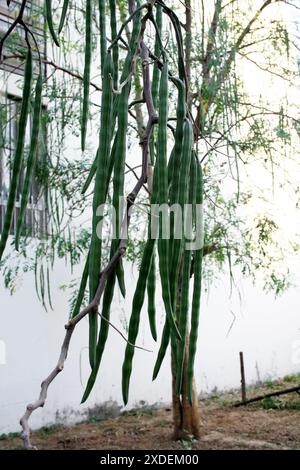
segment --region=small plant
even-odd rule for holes
[[[190,434],[186,434],[185,438],[179,441],[181,445],[184,450],[192,450],[193,448],[193,444],[195,441],[194,437]]]
[[[126,411],[121,414],[124,416],[139,416],[137,417],[146,416],[153,416],[156,411],[153,407],[145,406],[143,407],[137,408],[131,409],[133,410]]]
[[[268,397],[263,400],[262,401],[262,407],[266,410],[272,409],[275,410],[283,409],[284,407],[284,403],[277,397]]]
[[[283,381],[285,382],[292,383],[296,383],[300,382],[300,374],[289,374],[291,375],[287,375],[283,377]]]
[[[284,403],[284,409],[289,410],[300,410],[300,399],[293,399],[295,400],[291,400]]]
[[[17,432],[13,432],[5,434],[0,434],[0,441],[4,441],[9,439],[17,437],[19,438],[19,433]]]
[[[270,378],[268,378],[265,382],[265,386],[270,389],[273,389],[274,387],[274,381]]]
[[[39,429],[39,433],[41,437],[46,437],[59,431],[63,429],[63,425],[59,424],[51,424],[53,425],[45,426]]]

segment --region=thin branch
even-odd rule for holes
[[[208,39],[207,43],[206,52],[203,62],[203,74],[204,80],[208,81],[210,70],[212,66],[212,57],[215,41],[216,34],[218,26],[221,9],[221,0],[216,0],[215,8],[210,28],[208,34]]]
[[[237,53],[245,38],[250,32],[253,24],[257,21],[265,9],[272,3],[277,3],[286,0],[265,0],[261,7],[257,11],[244,29],[238,38],[235,44],[230,51],[229,56],[225,64],[221,70],[218,78],[217,83],[221,84],[224,80],[229,71]]]
[[[81,81],[83,81],[83,76],[77,72],[71,70],[63,67],[55,63],[51,60],[43,59],[41,58],[40,60],[43,64],[48,65],[52,67],[56,70],[62,71],[62,72],[67,74]],[[3,55],[3,58],[0,64],[7,60],[15,59],[24,60],[24,57],[21,55],[15,54],[13,55]],[[97,91],[101,91],[101,87],[90,81],[90,85]]]
[[[271,69],[267,66],[265,67],[249,57],[249,55],[243,53],[239,51],[238,50],[239,55],[247,60],[251,63],[255,65],[256,67],[264,72],[266,72],[283,80],[291,84],[292,85],[294,85],[293,81],[288,79],[285,75],[284,77],[280,72],[277,72]],[[284,72],[287,73],[293,73],[290,71],[285,69]],[[294,73],[295,77],[298,75],[295,71]]]
[[[108,323],[125,341],[128,344],[133,348],[142,350],[146,352],[153,352],[153,351],[140,346],[134,344],[130,342],[122,332],[113,324],[104,316],[99,312],[98,313],[99,317]]]
[[[295,8],[298,10],[300,10],[300,6],[298,6],[294,3],[290,2],[286,0],[284,0],[286,4]]]
[[[235,59],[236,55],[245,39],[250,32],[253,25],[260,17],[263,12],[269,5],[273,3],[277,3],[286,0],[265,0],[261,6],[256,12],[241,33],[238,38],[236,42],[231,49],[228,55],[228,57],[216,78],[215,85],[215,90],[212,94],[208,103],[206,103],[208,109],[213,101],[229,73],[232,65]],[[201,129],[202,107],[200,104],[197,111],[197,115],[195,119],[195,131],[194,129],[195,140],[198,140],[201,136]]]
[[[134,167],[133,169],[127,162],[125,164],[128,169],[128,172],[130,172],[134,175],[137,180],[139,180],[140,177],[138,175],[135,171]],[[144,183],[143,185],[143,189],[144,188],[146,192],[149,192],[147,186],[146,187]],[[139,164],[136,168],[140,167],[140,166]]]

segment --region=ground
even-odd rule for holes
[[[197,441],[172,441],[172,413],[170,408],[155,410],[145,407],[116,417],[103,420],[96,416],[92,417],[89,421],[72,426],[53,425],[34,432],[32,438],[33,443],[40,449],[102,449],[111,450],[138,449],[153,450],[164,449],[168,450],[181,449],[300,449],[300,397],[295,393],[278,398],[266,399],[260,403],[238,408],[231,407],[239,398],[238,391],[226,394],[217,393],[200,401],[201,415],[201,438]],[[249,397],[294,386],[300,384],[300,377],[293,376],[274,382],[267,382],[263,386],[252,388],[247,392]],[[0,435],[0,449],[19,449],[22,445],[19,435]]]

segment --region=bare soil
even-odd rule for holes
[[[197,441],[183,441],[173,442],[172,437],[172,413],[170,408],[155,410],[147,409],[137,410],[112,418],[96,422],[86,422],[69,427],[58,425],[42,429],[33,433],[32,442],[40,449],[95,449],[118,450],[131,449],[154,450],[163,449],[167,450],[182,449],[300,449],[300,399],[297,394],[287,395],[282,399],[234,409],[230,404],[238,399],[237,393],[209,398],[201,401],[201,438]],[[22,447],[21,437],[14,435],[0,436],[0,449],[17,449]],[[263,393],[293,385],[282,381],[271,385],[250,391],[248,396],[253,396]]]
[[[32,442],[40,449],[107,449],[111,450],[124,449],[181,449],[185,448],[198,449],[300,449],[300,411],[296,411],[236,409],[212,409],[202,408],[202,435],[199,441],[190,442],[173,442],[172,437],[172,420],[170,410],[161,410],[153,414],[127,415],[97,423],[84,423],[69,427],[60,427],[52,432],[38,431],[32,434]],[[19,437],[6,438],[0,442],[0,449],[15,449],[23,446]]]

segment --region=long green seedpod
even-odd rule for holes
[[[15,241],[15,247],[17,251],[19,248],[19,242],[23,224],[25,214],[29,196],[33,173],[36,161],[38,140],[39,138],[40,121],[42,98],[42,76],[40,73],[36,82],[35,93],[35,97],[33,115],[31,138],[30,148],[26,166],[26,172],[22,194],[21,201],[21,205],[17,223]]]
[[[177,203],[178,201],[183,209],[188,197],[188,178],[191,162],[191,155],[193,140],[192,127],[190,121],[186,120],[184,127],[183,141],[182,162],[180,177],[180,183],[178,192]],[[170,274],[170,288],[172,289],[173,297],[173,308],[175,308],[176,292],[181,255],[182,247],[182,243],[181,239],[173,239],[173,251],[171,263],[171,267],[174,274]],[[170,327],[166,318],[160,347],[154,369],[153,376],[153,380],[157,377],[169,343],[170,337]],[[181,336],[181,341],[185,340]]]
[[[179,191],[179,181],[181,172],[182,158],[183,132],[184,122],[186,114],[186,95],[184,82],[178,78],[174,78],[174,82],[178,90],[178,96],[176,116],[176,120],[175,143],[170,156],[168,167],[168,177],[170,197],[170,204],[178,203]],[[171,275],[173,262],[179,262],[179,260],[175,260],[172,254],[173,253],[174,237],[174,215],[172,212],[170,215],[170,282],[174,285]],[[171,287],[171,297],[173,308],[175,309],[174,287]]]
[[[168,110],[168,66],[166,62],[163,66],[160,84],[159,97],[159,108],[158,131],[157,156],[156,163],[158,174],[159,187],[158,196],[158,203],[161,205],[168,205],[168,185],[167,162],[167,132]],[[160,212],[160,218],[159,225],[160,232],[158,240],[159,268],[162,287],[162,294],[167,316],[169,320],[171,328],[175,335],[180,338],[173,314],[171,302],[169,278],[169,240],[162,237],[162,215]]]
[[[99,153],[99,149],[98,147],[96,154],[96,156],[93,161],[87,178],[85,182],[81,191],[81,194],[85,194],[89,187],[96,173],[98,164]]]
[[[109,0],[110,10],[110,18],[111,34],[111,38],[113,42],[116,38],[117,36],[117,29],[116,8],[116,1],[114,0]],[[119,56],[119,49],[117,41],[113,46],[112,50],[113,50],[114,75],[113,78],[114,88],[117,89],[118,83],[118,78]]]
[[[155,248],[154,246],[147,282],[148,306],[148,315],[150,330],[154,341],[157,341],[156,318],[155,294],[156,286],[156,257]],[[158,191],[159,185],[157,167],[155,167],[153,173],[152,192],[150,200],[151,204],[156,204],[158,200]],[[152,236],[151,231],[151,216],[149,216],[148,235],[149,237]]]
[[[194,366],[195,356],[197,344],[200,307],[202,275],[202,267],[203,249],[202,247],[194,252],[194,283],[191,318],[191,327],[189,341],[189,347],[187,371],[188,397],[190,404],[192,404],[193,398],[193,388]],[[201,165],[197,159],[197,180],[196,201],[197,205],[203,205],[203,177]],[[198,206],[196,210],[200,210]]]
[[[126,142],[128,122],[128,104],[131,85],[131,81],[130,79],[122,89],[121,93],[115,101],[115,106],[117,103],[118,115],[118,128],[116,138],[116,143],[115,154],[119,157],[115,159],[113,185],[113,205],[116,215],[115,225],[117,238],[120,236],[121,222],[119,211],[120,207],[120,199],[124,194],[124,173],[127,144]],[[141,25],[140,19],[141,17],[141,12],[137,12],[133,25],[133,29],[129,46],[129,50],[127,55],[125,61],[121,78],[121,82],[128,78],[131,72],[132,65],[132,61],[137,49],[137,43],[139,36]],[[119,286],[123,297],[125,297],[126,293],[124,277],[124,273],[122,260],[120,260],[116,268]],[[113,48],[118,44],[113,44]]]
[[[126,291],[124,273],[123,262],[121,258],[116,267],[116,272],[119,286],[121,293],[124,298],[126,297]],[[115,160],[117,145],[117,132],[115,136],[114,142],[112,148],[109,160],[107,172],[107,182],[106,193],[107,195],[109,183],[113,168]],[[96,157],[92,165],[90,172],[83,188],[82,192],[86,191],[93,177],[95,172],[95,168],[97,164],[97,158],[99,158],[99,150],[98,148]],[[114,247],[111,256],[112,256],[117,248],[117,244],[113,244]],[[109,279],[108,282],[112,282]]]
[[[181,221],[183,227],[185,205],[188,200],[188,186],[189,188],[188,180],[190,171],[193,140],[193,127],[189,120],[185,120],[183,133],[182,156],[180,170],[178,194],[175,202],[179,203],[182,210],[182,217]],[[171,296],[174,308],[180,263],[183,243],[183,236],[179,239],[174,239],[172,245],[172,256],[170,274],[170,286]]]
[[[59,47],[59,42],[56,35],[53,24],[52,13],[52,1],[50,0],[45,0],[46,8],[46,17],[50,33],[55,44]]]
[[[191,249],[185,249],[183,257],[183,267],[182,280],[179,319],[179,326],[181,337],[178,347],[177,363],[176,382],[176,391],[179,396],[181,392],[186,344],[186,337],[189,306],[189,291],[190,283],[191,261]],[[196,171],[197,171],[195,159],[192,158],[190,169],[190,186],[189,203],[192,207],[193,212],[196,202]],[[189,218],[189,223],[193,223],[192,212]],[[192,226],[190,232],[192,235]]]
[[[88,254],[84,267],[83,273],[82,275],[78,293],[77,296],[76,302],[72,313],[71,318],[74,318],[80,311],[84,297],[85,292],[88,278],[89,270],[89,254]]]
[[[81,148],[83,152],[85,149],[85,144],[87,128],[88,117],[89,111],[89,100],[90,78],[91,61],[92,51],[92,0],[86,0],[85,25],[85,62],[84,66],[83,87],[83,100],[81,120]]]
[[[173,173],[175,169],[174,167],[175,153],[175,144],[171,152],[168,163],[168,185],[171,190],[170,185],[172,184],[173,178]]]
[[[178,90],[178,96],[176,116],[176,124],[175,141],[174,148],[172,152],[173,163],[172,163],[174,171],[172,174],[172,178],[170,192],[170,198],[171,204],[178,202],[179,186],[179,182],[181,171],[181,165],[183,138],[183,131],[186,114],[187,110],[186,105],[186,89],[183,81],[175,77],[173,80]]]
[[[122,220],[120,216],[120,200],[124,193],[124,172],[127,143],[128,112],[129,88],[127,84],[122,91],[121,98],[119,102],[120,108],[118,116],[118,126],[116,150],[116,154],[118,157],[115,161],[113,183],[113,206],[116,214],[115,223],[116,236],[119,240]]]
[[[128,8],[129,14],[128,18],[124,18],[124,10],[121,6],[121,1],[118,2],[119,9],[121,17],[122,23],[121,27],[115,40],[115,41],[119,41],[121,38],[123,33],[126,29],[128,25],[134,18],[141,17],[141,11],[144,9],[149,7],[149,6],[148,2],[141,5],[139,0],[134,0],[135,5],[136,3],[135,8],[131,8],[132,4],[132,2],[128,2]],[[114,42],[110,45],[110,49],[114,44]]]
[[[165,356],[167,348],[169,344],[170,338],[170,325],[168,319],[169,318],[166,318],[165,323],[163,330],[161,342],[154,368],[152,378],[152,380],[155,380],[160,370],[162,362]]]
[[[94,367],[90,375],[87,386],[82,399],[82,403],[86,401],[94,385],[98,372],[100,365],[106,342],[108,335],[109,327],[110,309],[113,298],[116,277],[117,273],[117,268],[109,277],[106,284],[103,299],[102,315],[101,324],[97,346],[96,353],[96,358]],[[113,240],[110,253],[111,258],[115,252],[117,248],[117,241]],[[111,160],[114,159],[116,148],[117,137],[116,135],[113,147],[111,153]],[[122,281],[119,280],[120,288],[122,292]]]
[[[169,342],[170,338],[170,326],[169,321],[167,316],[165,319],[165,324],[163,330],[161,342],[159,350],[152,377],[152,380],[155,380],[159,372],[163,359],[164,359]],[[158,194],[158,178],[156,177],[157,167],[154,168],[153,183],[153,193],[152,195],[153,203],[157,203],[157,195],[156,197],[154,196]]]
[[[25,137],[28,115],[31,90],[32,74],[32,55],[31,48],[28,48],[24,76],[24,81],[21,111],[18,126],[18,131],[16,149],[14,157],[10,187],[2,232],[0,242],[0,261],[1,259],[6,245],[13,216],[15,202],[20,173],[23,157]]]
[[[179,189],[182,167],[185,163],[182,157],[183,137],[183,131],[186,114],[186,89],[183,81],[177,78],[174,78],[174,82],[178,90],[177,112],[176,119],[175,143],[171,155],[169,162],[168,175],[170,187],[170,203],[172,204],[179,203]],[[174,295],[176,283],[171,274],[176,270],[180,261],[177,254],[177,259],[173,255],[174,245],[178,247],[181,245],[180,240],[174,240],[174,214],[171,212],[170,219],[170,232],[171,237],[170,242],[170,290],[173,309],[175,309],[175,295]]]
[[[113,95],[110,79],[113,72],[113,67],[111,53],[108,52],[105,60],[103,86],[102,96],[101,111],[100,136],[99,141],[99,156],[94,188],[93,207],[92,236],[90,248],[89,267],[89,279],[90,301],[94,298],[98,286],[101,267],[101,259],[102,241],[97,232],[98,223],[101,222],[101,216],[97,216],[97,210],[101,205],[105,203],[108,185],[107,180],[107,168],[110,154],[111,134],[112,117]],[[90,327],[89,331],[90,335],[90,363],[93,370],[95,361],[97,338],[97,314],[92,312],[89,316]]]
[[[149,217],[148,226],[148,238],[144,250],[141,262],[141,265],[137,284],[133,299],[131,316],[129,326],[128,340],[131,344],[128,343],[125,353],[122,372],[122,386],[124,403],[127,403],[130,378],[132,369],[132,362],[134,354],[134,346],[138,332],[140,319],[140,314],[144,301],[147,282],[148,278],[149,278],[152,260],[155,255],[154,251],[156,242],[155,236],[151,232],[151,217]],[[158,199],[159,176],[157,167],[155,167],[153,174],[153,189],[151,197],[151,204],[156,204]]]
[[[99,4],[99,16],[100,38],[100,43],[101,65],[101,71],[103,77],[103,75],[104,65],[106,53],[107,46],[106,35],[106,0],[98,0]]]
[[[58,30],[58,34],[60,34],[62,30],[64,25],[67,12],[69,4],[69,0],[64,0],[60,21]]]
[[[69,247],[69,252],[70,264],[71,272],[73,275],[73,252],[74,252],[72,244],[72,239],[71,228],[69,224],[68,229],[68,242],[70,249]]]
[[[90,376],[88,380],[86,388],[82,398],[81,403],[84,403],[88,398],[96,380],[103,354],[108,335],[109,328],[110,310],[114,292],[116,276],[116,272],[112,272],[108,277],[103,296],[102,315],[100,328],[96,351],[96,357],[94,367],[91,372]],[[115,251],[115,245],[113,242],[112,245],[110,255],[112,257]]]
[[[159,84],[160,78],[160,72],[158,67],[157,67],[155,63],[153,69],[152,82],[151,89],[154,107],[157,109],[158,103]],[[155,20],[157,25],[158,32],[157,30],[156,35],[154,49],[154,53],[156,57],[159,57],[160,53],[160,42],[158,37],[159,36],[157,35],[162,33],[162,8],[160,5],[156,5],[156,16]]]
[[[123,88],[118,103],[119,107],[118,116],[118,125],[116,145],[116,152],[117,158],[115,158],[113,184],[113,206],[116,214],[115,227],[117,240],[119,239],[122,219],[120,216],[120,200],[124,194],[124,178],[125,162],[127,146],[128,111],[128,106],[131,84],[130,80]]]
[[[124,272],[123,261],[124,260],[120,259],[116,267],[116,272],[119,286],[121,293],[124,299],[126,296],[126,292],[125,279]]]
[[[185,82],[186,86],[188,85],[187,80],[185,66],[184,50],[183,45],[183,40],[180,21],[178,17],[171,8],[167,7],[165,3],[161,0],[157,0],[157,6],[158,4],[163,7],[163,11],[168,15],[172,23],[175,33],[177,43],[178,55],[178,71],[180,79]]]
[[[50,274],[50,271],[48,263],[47,266],[47,288],[48,300],[49,306],[52,311],[54,310],[53,308],[51,292]]]
[[[155,254],[154,250],[151,262],[150,267],[149,273],[147,281],[148,306],[148,316],[151,334],[154,340],[157,341],[156,318],[155,294],[156,282],[156,269]]]
[[[35,254],[34,267],[34,277],[35,289],[38,300],[41,302],[41,299],[39,291],[38,280],[38,253],[37,250]]]
[[[130,42],[129,45],[129,49],[127,55],[125,59],[123,68],[120,79],[120,83],[124,83],[128,79],[129,75],[132,71],[133,59],[137,51],[138,45],[138,40],[140,35],[141,27],[141,11],[139,8],[141,2],[137,1],[137,9],[134,16],[133,25]],[[114,123],[120,107],[119,102],[121,98],[121,94],[117,94],[114,101],[113,118]],[[109,47],[114,47],[113,45]]]
[[[128,395],[130,378],[132,370],[132,362],[134,354],[134,349],[133,345],[135,344],[137,336],[139,330],[140,314],[144,301],[145,296],[146,284],[150,268],[153,251],[155,244],[155,239],[148,238],[143,254],[138,280],[132,303],[132,311],[130,319],[128,337],[128,342],[126,347],[124,360],[122,370],[122,391],[124,404],[126,405],[128,401]]]
[[[40,288],[42,304],[46,311],[47,311],[46,305],[45,302],[45,283],[44,272],[44,268],[43,264],[41,264],[40,273]]]
[[[140,28],[140,13],[137,13],[136,17],[134,21],[132,34],[130,43],[130,47],[127,55],[125,61],[120,82],[123,82],[130,72],[132,57],[136,49],[137,45],[137,40],[139,36]],[[82,190],[82,195],[86,192],[96,172],[97,166],[97,159],[99,148],[95,159],[92,164],[89,174],[85,183]],[[114,98],[113,115],[112,128],[112,134],[115,127],[115,124],[119,108],[119,99],[120,95],[115,95]],[[118,51],[118,46],[117,44],[112,47],[114,67],[113,68],[113,77],[115,77],[116,61],[116,48]],[[112,152],[112,156],[113,154],[116,152]],[[115,3],[114,1],[110,3]]]
[[[125,61],[120,82],[123,82],[130,72],[131,65],[132,61],[132,57],[137,47],[137,40],[139,36],[140,28],[140,12],[136,17],[134,21],[129,50],[127,55]],[[97,158],[99,150],[98,148],[96,157],[91,167],[89,174],[85,183],[82,190],[82,195],[86,192],[89,187],[92,180],[96,172],[97,166]],[[113,114],[112,125],[112,131],[115,127],[115,122],[118,114],[119,108],[119,101],[120,95],[115,95],[114,98]],[[115,156],[116,151],[117,135],[116,133],[111,156]],[[111,175],[114,162],[114,158],[110,160],[110,166],[109,175]],[[115,73],[115,61],[114,63],[113,72],[113,77]],[[114,53],[114,45],[113,47],[113,55]]]
[[[131,85],[129,81],[122,90],[119,103],[120,108],[118,115],[118,128],[116,138],[116,145],[114,152],[119,157],[115,159],[114,166],[113,189],[113,206],[116,214],[115,225],[117,241],[119,239],[121,227],[120,208],[120,199],[124,194],[124,177],[125,163],[127,144],[128,111],[128,104]],[[125,298],[126,293],[123,264],[122,260],[120,259],[116,267],[116,272],[121,293]]]
[[[96,173],[98,164],[99,153],[99,149],[98,147],[96,154],[96,156],[93,161],[87,178],[82,189],[81,194],[85,194],[89,187]],[[108,191],[108,187],[112,173],[114,165],[116,153],[117,135],[117,133],[116,133],[110,155],[109,160],[108,166],[107,181],[107,187],[106,192]]]
[[[153,69],[151,91],[154,108],[157,110],[158,106],[158,98],[160,78],[160,71],[158,66],[154,62]],[[160,41],[158,35],[161,35],[162,31],[162,9],[160,5],[156,5],[156,16],[155,20],[157,29],[155,39],[154,52],[156,57],[159,57],[160,53]],[[155,157],[155,134],[156,133],[152,132],[150,143],[150,160],[152,165],[154,165]]]

